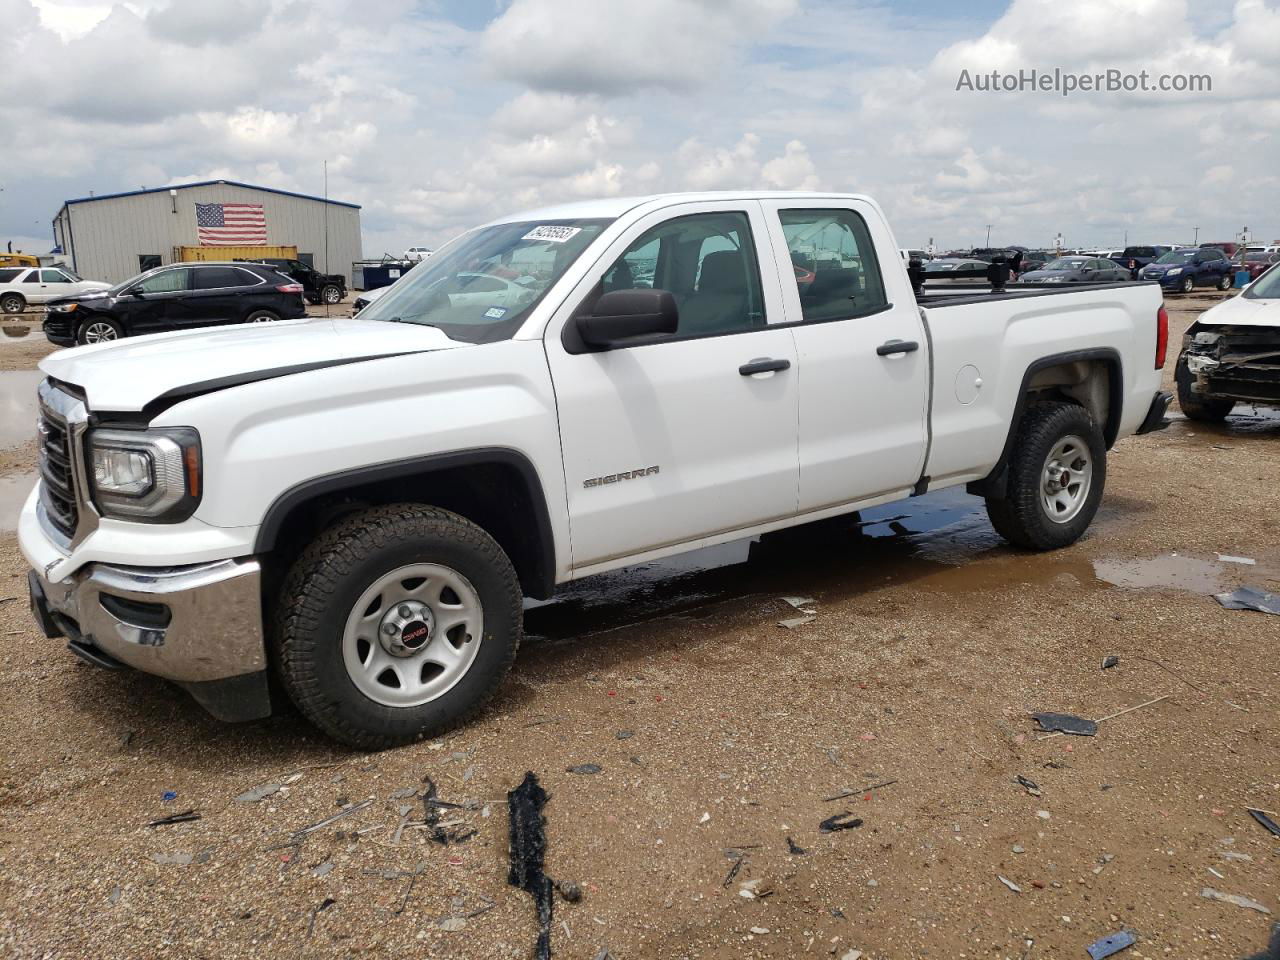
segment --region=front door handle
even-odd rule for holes
[[[914,352],[919,349],[919,343],[915,341],[890,340],[877,347],[876,351],[877,355],[883,357]]]
[[[737,369],[741,376],[748,376],[756,374],[788,370],[791,364],[788,359],[759,358],[742,365]]]

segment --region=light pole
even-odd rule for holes
[[[1198,247],[1198,233],[1200,228],[1197,226],[1193,228],[1195,236],[1194,235],[1193,245]]]
[[[992,225],[987,223],[986,228],[987,232],[986,237],[986,245],[989,249],[990,245],[990,233]]]

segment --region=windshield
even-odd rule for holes
[[[391,290],[359,314],[362,320],[416,323],[441,328],[450,338],[479,344],[510,338],[543,295],[611,221],[606,219],[566,219],[502,224],[476,229],[458,238],[408,272]]]
[[[1156,263],[1169,264],[1186,263],[1194,260],[1198,252],[1196,249],[1185,249],[1183,250],[1171,251],[1159,257]]]
[[[1085,261],[1081,259],[1060,258],[1046,264],[1042,269],[1051,271],[1054,270],[1065,271],[1078,269]]]
[[[1280,299],[1280,268],[1272,267],[1265,272],[1253,283],[1243,291],[1243,297],[1257,299]]]

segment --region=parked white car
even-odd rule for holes
[[[65,266],[33,268],[17,267],[0,267],[0,312],[12,314],[21,313],[28,305],[41,304],[53,299],[111,289],[111,284],[98,281],[83,280]]]
[[[411,261],[420,261],[431,256],[433,252],[432,248],[421,246],[412,246],[404,250],[403,259]]]
[[[546,598],[561,584],[610,570],[959,485],[984,498],[994,528],[1017,547],[1040,550],[1070,545],[1089,527],[1104,492],[1107,451],[1119,438],[1160,428],[1170,396],[1159,391],[1169,321],[1155,284],[1066,285],[1059,291],[949,287],[917,296],[879,205],[863,195],[781,193],[712,193],[593,200],[504,218],[460,235],[356,316],[163,334],[62,351],[40,361],[41,479],[18,520],[34,614],[44,632],[92,663],[130,666],[177,681],[218,717],[249,720],[271,712],[269,671],[306,718],[337,739],[369,749],[410,742],[472,717],[498,689],[522,640],[522,596]],[[529,298],[454,296],[475,277],[499,275],[518,263]]]

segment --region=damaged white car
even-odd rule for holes
[[[1239,402],[1280,408],[1280,270],[1272,268],[1244,288],[1241,294],[1210,309],[1187,331],[1176,369],[1176,381],[1179,404],[1188,418],[1203,421],[1222,421]]]

